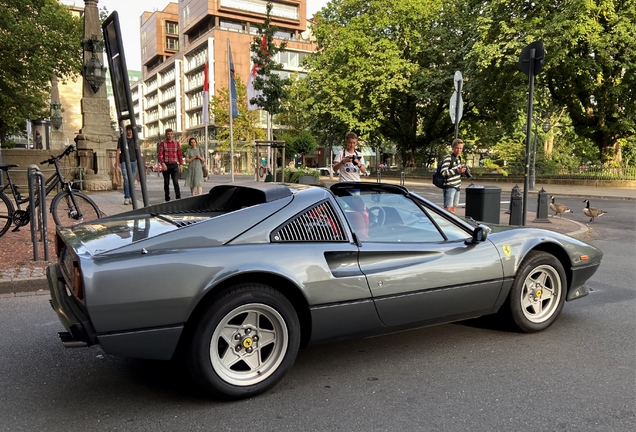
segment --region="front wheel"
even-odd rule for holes
[[[257,395],[269,389],[282,379],[295,360],[300,345],[300,327],[297,315],[289,300],[279,292],[265,285],[259,284],[242,284],[227,290],[216,299],[197,321],[190,341],[187,358],[193,378],[213,396],[225,399],[235,399]]]
[[[515,326],[520,330],[527,333],[540,331],[549,327],[557,318],[563,307],[566,295],[567,279],[562,265],[558,259],[552,255],[542,251],[531,251],[523,261],[513,283],[504,311],[508,314]]]
[[[13,205],[9,199],[4,193],[0,193],[0,236],[4,235],[10,227],[12,223],[14,211]]]
[[[64,191],[55,196],[51,206],[51,211],[56,225],[61,226],[72,226],[80,223],[97,219],[101,217],[101,213],[97,205],[87,196],[80,192],[74,191],[72,197],[69,191]],[[74,204],[72,198],[74,198]]]

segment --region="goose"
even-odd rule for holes
[[[559,203],[555,203],[555,199],[554,196],[549,197],[551,198],[550,209],[555,212],[554,216],[559,215],[560,218],[563,213],[573,212],[568,208],[568,207],[563,204]]]
[[[590,222],[594,222],[594,219],[601,216],[606,213],[602,210],[598,208],[594,207],[590,207],[590,203],[588,199],[587,199],[582,202],[587,203],[587,207],[583,209],[584,214],[589,217],[591,217]]]

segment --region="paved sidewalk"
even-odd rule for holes
[[[49,293],[43,266],[32,269],[11,269],[0,272],[0,298],[27,295],[44,295]],[[551,195],[562,197],[569,196],[600,199],[604,198],[636,200],[636,189],[626,188],[612,188],[568,185],[558,185],[536,184],[536,190],[528,192],[535,195],[542,188]],[[528,213],[526,217],[526,226],[546,229],[566,234],[582,239],[588,238],[591,234],[590,229],[586,226],[566,218],[550,217],[548,223],[534,222],[536,214]],[[123,191],[109,191],[107,192],[89,192],[91,197],[105,215],[112,215],[131,210],[132,206],[123,204]],[[502,188],[502,199],[507,200],[514,184],[510,183],[484,182],[478,182],[477,186],[496,186]],[[163,191],[163,179],[152,175],[147,175],[147,189],[154,191]],[[230,183],[232,178],[228,175],[215,175],[204,186],[204,192],[217,184]],[[435,188],[429,179],[406,179],[405,186],[414,187]],[[254,177],[235,175],[235,183],[252,181]],[[509,215],[502,211],[500,215],[500,224],[509,225]],[[138,207],[143,207],[140,188],[137,184],[136,192],[138,198]],[[338,180],[323,176],[321,180],[328,185]],[[399,184],[399,180],[384,178],[383,182]],[[375,176],[365,177],[363,181],[376,182]],[[461,206],[456,213],[463,216],[465,209]],[[463,183],[465,187],[471,183]],[[182,189],[183,193],[188,193]]]

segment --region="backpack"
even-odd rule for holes
[[[435,186],[439,188],[443,188],[444,184],[444,179],[441,173],[441,168],[442,164],[441,161],[438,165],[437,169],[433,176],[432,181],[432,182]]]

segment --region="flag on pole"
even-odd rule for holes
[[[258,90],[258,91],[254,89],[254,81],[257,75],[260,68],[257,64],[254,64],[252,68],[249,76],[246,90],[247,94],[248,106],[248,110],[257,110],[261,108],[257,105],[251,103],[251,100],[260,96],[262,96],[262,90]],[[264,34],[261,41],[261,50],[263,53],[267,53],[267,38]]]
[[[232,118],[237,118],[239,115],[237,101],[237,94],[235,76],[235,70],[232,55],[231,49],[228,43],[228,47],[230,78],[230,86],[231,108],[231,114]]]
[[[209,122],[209,65],[206,60],[204,71],[203,99],[202,114],[202,123],[207,125]]]

